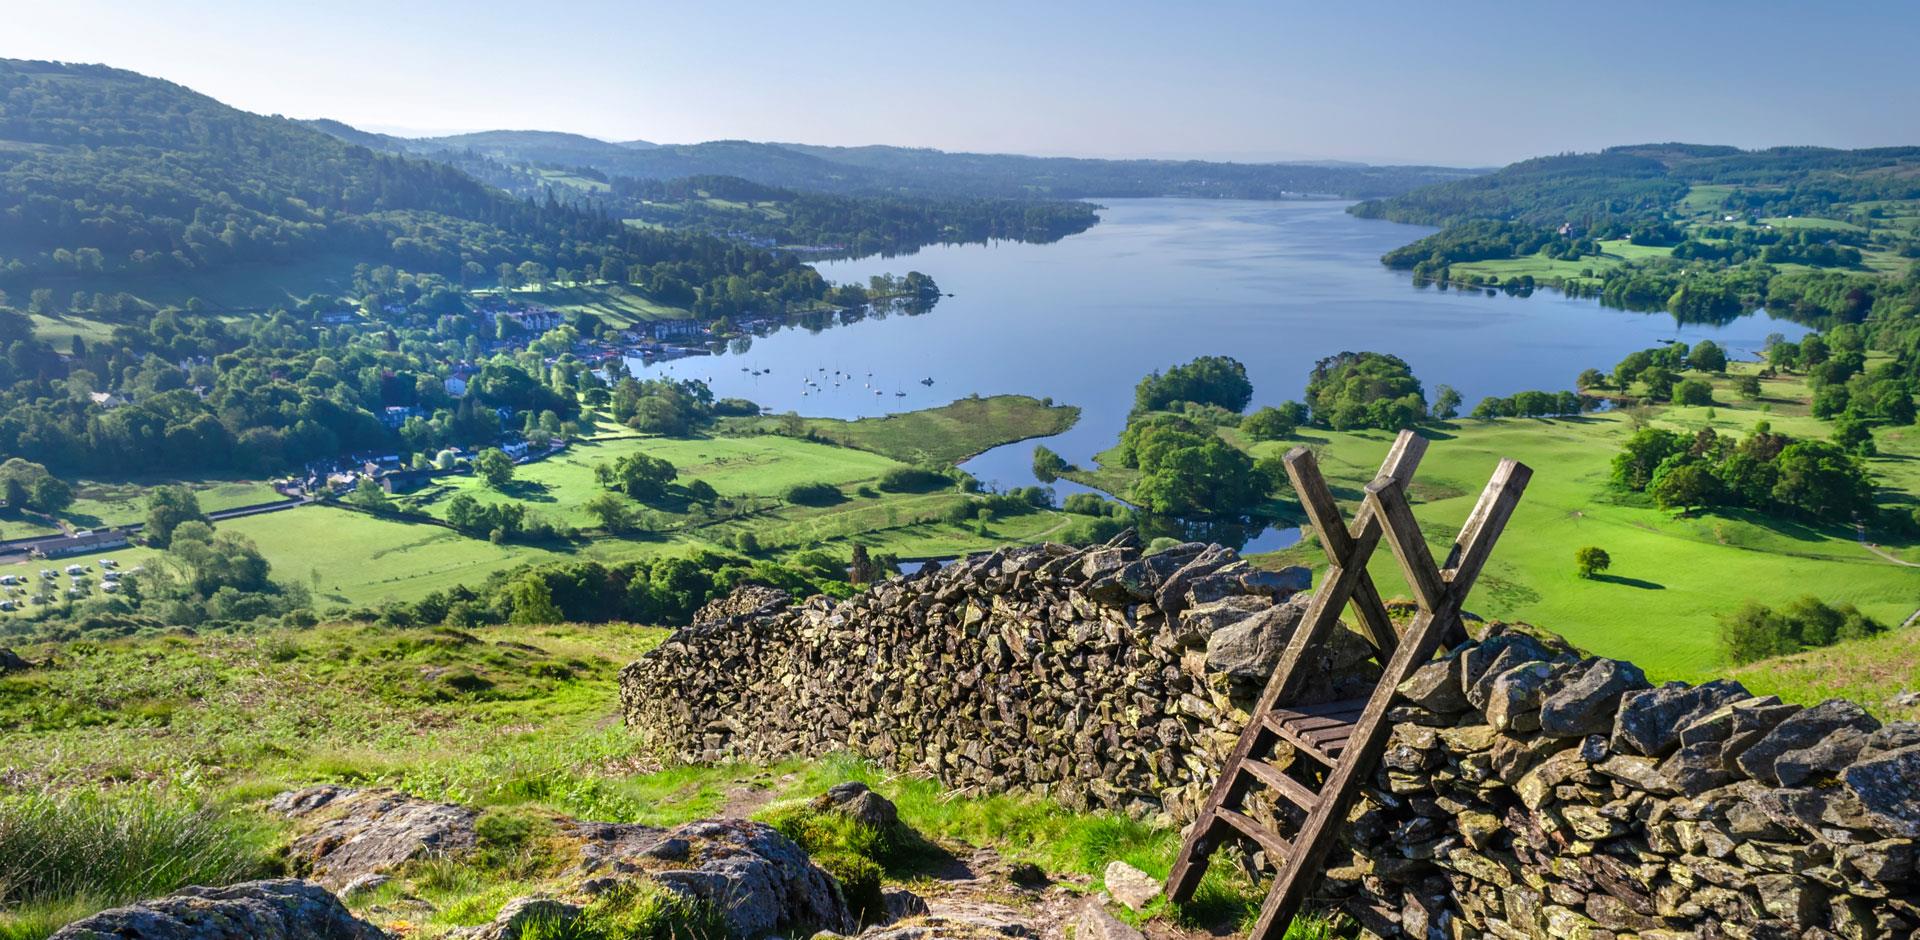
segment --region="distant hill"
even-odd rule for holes
[[[1331,165],[1324,163],[1234,163],[1164,160],[1121,160],[945,152],[933,149],[886,146],[838,147],[782,144],[792,150],[869,171],[884,179],[907,181],[904,185],[956,187],[988,194],[1030,193],[1069,198],[1180,196],[1268,198],[1314,194],[1361,198],[1395,194],[1424,185],[1470,177],[1482,171],[1428,166]]]
[[[1489,174],[1448,181],[1356,205],[1357,215],[1423,224],[1446,225],[1469,220],[1497,220],[1556,226],[1567,221],[1590,228],[1616,221],[1629,225],[1656,220],[1673,209],[1697,186],[1774,186],[1774,192],[1744,194],[1743,207],[1771,215],[1871,200],[1908,200],[1920,198],[1920,148],[1908,147],[1853,150],[1801,147],[1746,151],[1734,147],[1677,143],[1616,146],[1596,153],[1558,155],[1521,161]]]
[[[1373,166],[1328,162],[1262,164],[1159,160],[1116,160],[963,153],[889,146],[836,147],[730,140],[668,146],[640,141],[614,143],[574,134],[526,131],[491,131],[480,133],[389,142],[387,148],[455,160],[465,153],[507,163],[586,168],[611,176],[661,180],[698,176],[728,176],[790,189],[864,195],[885,194],[950,197],[1071,198],[1178,196],[1269,198],[1314,194],[1361,198],[1391,195],[1429,184],[1469,177],[1485,171],[1423,166]]]
[[[719,239],[621,226],[618,221],[559,204],[518,199],[446,163],[392,152],[410,144],[331,121],[304,122],[243,112],[173,83],[106,66],[0,60],[0,256],[0,286],[22,297],[45,284],[58,290],[62,307],[73,289],[140,291],[140,279],[210,274],[243,266],[276,270],[328,261],[336,272],[364,263],[453,276],[493,271],[498,264],[532,261],[556,267],[628,270],[632,264],[693,263],[681,276],[721,276],[752,261]],[[609,152],[638,152],[601,142]],[[766,270],[792,266],[776,260]]]

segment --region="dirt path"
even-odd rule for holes
[[[1900,558],[1884,550],[1877,545],[1867,540],[1864,525],[1856,522],[1856,539],[1866,550],[1879,557],[1894,564],[1907,567],[1920,568],[1920,563],[1912,562]]]

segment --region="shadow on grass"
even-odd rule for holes
[[[556,502],[555,497],[550,494],[547,485],[535,481],[523,480],[514,480],[497,489],[502,494],[521,501],[551,503]]]
[[[1592,580],[1645,590],[1666,590],[1665,585],[1641,579],[1604,574],[1597,574],[1592,577]]]

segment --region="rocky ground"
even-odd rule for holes
[[[1120,862],[1106,879],[1127,904],[1091,888],[1091,878],[1052,875],[1031,864],[1006,862],[992,849],[926,842],[904,827],[891,803],[857,782],[834,787],[807,808],[863,829],[919,848],[906,877],[868,885],[844,883],[775,825],[731,816],[666,827],[555,819],[552,860],[533,890],[506,900],[487,922],[443,934],[463,940],[501,940],[559,936],[593,938],[666,935],[756,937],[857,937],[866,940],[979,940],[1010,937],[1037,940],[1170,940],[1204,935],[1153,918],[1144,933],[1121,918],[1158,899],[1158,883]],[[194,888],[87,917],[54,934],[57,940],[365,940],[422,935],[415,926],[432,906],[407,888],[424,865],[469,859],[486,850],[476,810],[418,799],[393,790],[323,785],[283,793],[269,802],[268,810],[294,821],[288,866],[302,877]],[[665,899],[645,908],[657,932],[608,930],[613,907],[632,915],[635,897]],[[876,887],[881,904],[863,908],[856,894]]]

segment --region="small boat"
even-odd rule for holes
[[[930,377],[922,379],[920,383],[924,386],[931,386],[934,384],[934,380]]]

